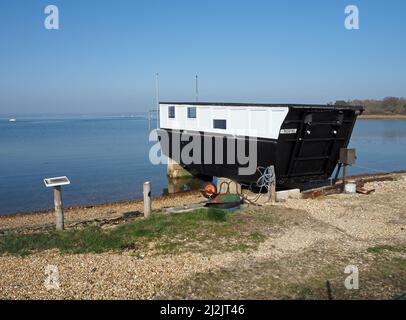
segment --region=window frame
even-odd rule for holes
[[[176,117],[176,110],[175,106],[168,106],[168,119],[175,119]],[[173,110],[173,114],[172,112]]]
[[[189,106],[191,107],[187,107],[187,118],[190,119],[197,119],[197,108],[194,106]],[[188,111],[193,110],[194,110],[194,117],[190,116],[190,112]]]
[[[213,129],[226,130],[227,130],[227,119],[213,119]],[[225,125],[223,126],[224,125],[217,125],[216,127],[216,121],[217,123],[217,124],[221,123]]]

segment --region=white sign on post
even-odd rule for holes
[[[48,178],[44,179],[45,186],[48,187],[52,187],[65,185],[69,185],[70,183],[69,179],[65,176],[61,176],[61,177]]]

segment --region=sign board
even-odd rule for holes
[[[65,176],[60,176],[62,177],[58,177],[48,178],[44,179],[45,186],[48,187],[53,187],[65,185],[69,185],[70,183],[69,179]]]
[[[293,129],[282,129],[280,130],[280,134],[295,134],[297,133],[297,129],[295,128]]]

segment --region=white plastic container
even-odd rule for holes
[[[345,193],[347,193],[351,194],[356,193],[356,182],[354,180],[350,180],[346,182],[344,189]]]

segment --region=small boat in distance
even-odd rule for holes
[[[16,119],[15,118],[11,118],[10,120],[9,118],[9,122],[16,122]]]

